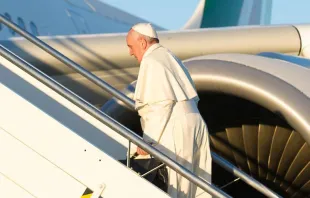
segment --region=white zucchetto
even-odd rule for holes
[[[153,38],[158,38],[157,33],[150,23],[139,23],[135,25],[131,28],[135,31],[143,35]]]

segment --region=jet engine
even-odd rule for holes
[[[184,61],[185,65],[189,70],[194,81],[200,98],[199,109],[208,126],[211,142],[211,150],[216,153],[279,194],[285,197],[304,197],[310,195],[310,98],[310,89],[305,80],[310,78],[310,70],[305,66],[280,59],[260,55],[232,54],[217,54],[192,58]],[[213,168],[212,182],[233,196],[240,197],[252,196],[255,191],[220,167],[213,163]],[[138,115],[123,106],[122,102],[112,98],[102,108],[107,114],[142,135]],[[132,98],[134,90],[135,81],[122,92]],[[291,56],[282,55],[283,57],[297,59]],[[300,62],[308,60],[300,58]],[[256,192],[257,197],[263,196]]]

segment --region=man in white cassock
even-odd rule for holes
[[[129,31],[126,39],[130,54],[134,56],[140,64],[140,68],[134,95],[135,107],[141,117],[141,123],[144,134],[143,139],[168,156],[182,165],[186,168],[205,180],[211,183],[211,157],[209,141],[209,134],[205,123],[197,107],[199,99],[193,82],[188,71],[179,59],[171,52],[159,44],[157,33],[149,23],[140,23],[133,26]],[[193,184],[173,170],[168,168],[168,193],[171,197],[178,198],[192,198],[196,197],[203,198],[211,196]],[[149,154],[137,147],[137,152],[140,156]]]

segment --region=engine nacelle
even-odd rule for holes
[[[207,124],[210,133],[212,150],[232,163],[236,166],[262,182],[282,196],[305,196],[310,194],[310,147],[310,88],[306,81],[310,76],[310,69],[286,61],[253,55],[237,54],[216,54],[194,58],[184,61],[195,83],[200,98],[199,109]],[[112,99],[102,107],[103,111],[141,135],[142,134],[138,115],[124,107],[118,100]],[[225,184],[233,179],[229,174],[225,173],[214,165],[213,172],[213,183],[220,186]],[[129,98],[133,96],[135,81],[123,91]],[[223,189],[231,194],[235,187],[230,186]],[[245,191],[232,193],[237,197],[239,192],[244,196]]]

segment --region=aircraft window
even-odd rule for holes
[[[18,17],[17,19],[19,27],[25,30],[26,30],[25,24],[22,18]]]
[[[12,21],[10,14],[6,13],[4,15],[7,20]],[[15,31],[10,28],[9,27],[9,31],[10,31],[12,35],[15,35]]]
[[[37,27],[34,23],[34,22],[31,21],[30,24],[30,28],[33,35],[38,36],[39,35]]]

